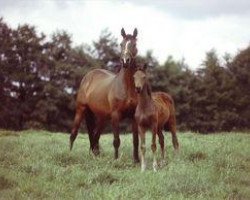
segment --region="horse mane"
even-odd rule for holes
[[[152,96],[151,93],[152,95],[152,90],[151,86],[147,81],[146,86],[146,90],[149,96],[151,97]]]

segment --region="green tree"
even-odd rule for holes
[[[10,119],[15,119],[11,122],[15,122],[12,126],[19,129],[23,129],[25,126],[25,122],[29,120],[34,107],[35,102],[40,98],[40,94],[42,87],[41,80],[39,79],[39,75],[42,69],[46,64],[46,58],[42,52],[45,37],[43,34],[37,35],[35,28],[31,26],[27,25],[23,25],[14,30],[9,30],[9,35],[4,35],[3,37],[6,43],[3,47],[3,52],[2,54],[4,58],[1,63],[1,70],[4,76],[5,82],[4,86],[6,86],[4,95],[6,99],[9,99],[8,103],[8,107],[9,111],[5,112]]]
[[[232,62],[228,64],[229,71],[232,78],[232,84],[233,86],[231,88],[233,92],[234,96],[233,102],[235,106],[234,107],[235,111],[238,115],[238,120],[233,123],[237,126],[237,128],[244,130],[245,129],[249,129],[250,127],[250,90],[249,91],[250,85],[250,46],[246,47],[248,48],[242,50],[233,58]]]
[[[92,52],[97,62],[96,64],[98,67],[108,69],[113,71],[117,71],[116,68],[118,68],[119,70],[120,64],[120,55],[119,46],[117,40],[108,30],[109,29],[104,29],[101,33],[101,34],[97,42],[93,42],[94,50],[92,50]]]

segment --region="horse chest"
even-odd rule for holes
[[[135,117],[138,125],[149,128],[150,126],[151,128],[152,123],[155,123],[157,119],[156,120],[156,116],[153,112],[149,111],[145,112],[146,111],[141,112],[140,109],[136,109]]]

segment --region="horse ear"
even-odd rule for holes
[[[124,39],[126,36],[126,34],[124,28],[121,29],[121,34]]]
[[[146,71],[148,66],[146,62],[143,66],[143,70]]]
[[[135,28],[133,32],[133,37],[136,38],[138,33],[137,28]]]

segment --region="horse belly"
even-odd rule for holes
[[[97,76],[92,79],[93,80],[90,84],[86,89],[85,91],[85,95],[86,103],[93,113],[102,115],[106,115],[110,114],[110,105],[108,99],[108,94],[110,90],[110,86],[112,78],[113,77],[110,77],[102,78]]]
[[[162,126],[168,121],[170,116],[170,112],[169,109],[164,108],[160,108],[158,111],[158,123],[161,127]]]
[[[97,90],[90,94],[87,99],[87,104],[91,110],[92,112],[104,115],[106,115],[110,114],[110,106],[106,95],[102,93]]]

